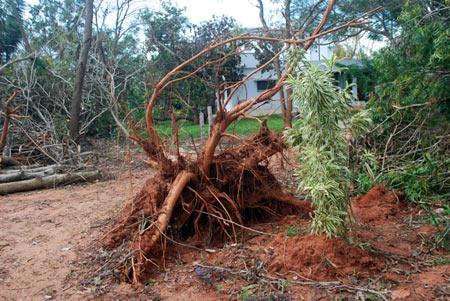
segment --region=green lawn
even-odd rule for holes
[[[233,133],[239,135],[247,135],[257,133],[259,129],[259,124],[257,120],[253,119],[240,119],[229,126],[228,132]],[[188,121],[178,121],[180,139],[186,139],[192,137],[196,138],[200,137],[200,129],[198,124],[194,124]],[[259,119],[268,119],[268,124],[269,128],[280,133],[283,129],[283,118],[279,115],[272,115],[267,117],[259,117]],[[160,121],[156,123],[157,131],[163,138],[171,137],[172,133],[171,120],[167,120],[165,121]],[[206,137],[207,126],[204,127]]]

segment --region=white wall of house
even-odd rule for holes
[[[250,80],[240,87],[232,97],[230,102],[227,105],[227,110],[246,100],[257,96],[263,92],[273,83],[278,79],[273,69],[266,72],[259,71],[252,76]],[[266,102],[253,107],[250,113],[252,115],[263,115],[276,113],[280,113],[281,111],[279,100],[280,98],[280,93],[278,93],[272,97],[271,101]],[[241,61],[243,68],[243,74],[245,76],[253,72],[257,67],[259,63],[252,52],[246,52],[241,54]]]
[[[265,72],[258,71],[243,85],[233,95],[229,103],[227,104],[226,109],[229,110],[238,104],[248,99],[254,98],[260,94],[272,84],[276,82],[277,78],[274,70],[270,70]],[[273,96],[271,100],[254,106],[249,113],[254,116],[258,116],[274,114],[281,114],[280,93],[278,93]],[[318,64],[325,68],[327,68],[323,60],[331,57],[333,53],[333,48],[327,45],[321,45],[310,48],[306,54],[306,58],[313,64]],[[243,67],[243,74],[245,76],[253,72],[258,67],[259,63],[255,57],[253,52],[245,52],[241,54],[241,63]],[[355,85],[352,89],[352,93],[356,101],[357,99],[356,77],[352,80]],[[343,76],[339,74],[339,83],[341,87],[345,87],[345,80]]]
[[[317,39],[315,44],[311,46],[308,50],[305,55],[307,60],[312,61],[321,61],[325,59],[329,59],[333,54],[333,52],[335,48],[335,46],[331,45],[320,45],[321,42],[325,42],[321,39]]]

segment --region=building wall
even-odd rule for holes
[[[227,106],[228,110],[240,103],[248,99],[254,98],[263,92],[265,90],[258,90],[257,85],[257,81],[277,81],[276,73],[272,70],[263,72],[259,71],[252,76],[250,80],[240,87],[232,97]],[[280,97],[280,93],[278,93],[272,97],[271,101],[254,106],[249,114],[256,116],[278,113],[281,113],[280,105],[279,101]],[[257,67],[259,63],[255,58],[253,53],[243,53],[241,56],[241,61],[244,67],[243,72],[244,76],[245,76],[253,72]]]
[[[244,101],[255,97],[261,94],[265,90],[257,90],[257,81],[276,81],[277,79],[274,69],[268,71],[255,73],[246,84],[241,86],[232,97],[226,108],[229,110],[238,104]],[[273,96],[271,100],[264,103],[255,105],[250,111],[249,114],[254,116],[258,116],[274,114],[281,114],[280,93],[278,93]],[[331,47],[325,46],[311,48],[306,55],[307,59],[313,64],[323,65],[323,68],[327,68],[326,67],[322,59],[331,57],[333,51]],[[244,76],[245,76],[253,72],[257,67],[259,63],[256,59],[253,53],[249,52],[241,54],[241,62],[244,68],[243,71]],[[341,73],[338,77],[339,86],[345,87],[345,81],[344,77]],[[355,85],[352,90],[355,100],[357,100],[357,95],[356,78],[352,80]],[[295,103],[294,105],[294,112],[295,110]]]
[[[310,61],[321,61],[325,59],[329,59],[333,54],[333,52],[335,48],[335,46],[329,45],[317,45],[317,43],[325,42],[321,39],[317,39],[315,44],[310,47],[310,48],[306,53],[306,59]]]

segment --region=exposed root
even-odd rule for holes
[[[134,275],[133,279],[137,279],[140,274],[142,269],[145,268],[145,263],[149,259],[144,255],[149,252],[161,238],[162,234],[166,231],[170,219],[177,201],[184,188],[191,179],[193,178],[194,174],[184,171],[180,172],[172,183],[171,187],[157,215],[156,221],[145,221],[140,226],[141,230],[139,232],[138,240],[132,245],[132,249],[140,250],[137,259],[137,266],[134,270]]]
[[[118,225],[105,236],[104,243],[111,248],[129,240],[129,247],[136,255],[131,257],[125,274],[130,281],[137,282],[154,269],[164,257],[167,237],[169,242],[187,240],[198,245],[204,245],[226,241],[237,241],[240,229],[249,229],[244,224],[293,212],[310,213],[312,208],[308,202],[299,200],[283,191],[280,184],[268,169],[268,160],[272,155],[282,152],[285,147],[282,138],[277,134],[271,131],[263,124],[259,134],[243,142],[241,147],[228,149],[214,157],[208,178],[198,167],[198,162],[183,163],[185,169],[175,168],[171,175],[166,168],[147,181],[140,193],[122,210]]]

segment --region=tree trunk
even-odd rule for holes
[[[289,93],[285,93],[284,88],[279,89],[280,101],[280,106],[281,112],[283,119],[284,124],[284,128],[292,128],[292,102],[289,98]],[[267,36],[273,37],[264,16],[264,8],[262,0],[258,0],[259,16],[261,22],[265,31]],[[290,0],[285,0],[285,7],[286,31],[285,36],[290,37]],[[277,77],[277,79],[279,82],[283,75],[282,73],[280,60],[278,57],[274,62],[274,67]],[[280,50],[276,43],[273,44],[275,54]]]
[[[86,172],[79,172],[71,174],[57,174],[43,177],[39,177],[28,180],[19,181],[7,183],[0,184],[0,195],[33,190],[44,188],[50,188],[58,185],[91,180],[98,178],[101,174],[97,171],[88,171]]]
[[[284,122],[284,126],[286,129],[286,98],[284,89],[283,88],[279,90],[280,100],[280,105],[281,113],[283,117]],[[274,66],[276,73],[278,81],[282,76],[281,66],[279,58],[274,61]]]
[[[292,94],[292,88],[288,85],[287,88],[285,95],[285,104],[286,108],[284,116],[283,114],[284,120],[284,127],[287,128],[292,128],[293,109]],[[292,38],[291,17],[291,0],[285,0],[284,3],[285,30],[285,37],[288,38]]]
[[[89,51],[91,45],[92,31],[93,7],[93,0],[86,0],[85,13],[85,26],[83,39],[81,47],[81,50],[78,62],[78,68],[76,74],[74,86],[74,91],[72,97],[70,123],[69,128],[70,132],[70,136],[72,140],[77,140],[79,136],[80,120],[80,114],[82,91],[87,62]]]
[[[2,128],[2,132],[0,136],[0,167],[5,166],[14,165],[15,161],[9,157],[8,152],[6,152],[6,146],[9,132],[9,128],[12,114],[13,116],[20,107],[13,108],[11,103],[15,99],[17,91],[14,91],[10,97],[5,101],[4,106],[4,119]]]
[[[31,179],[39,177],[43,177],[55,174],[56,170],[56,169],[51,167],[46,170],[34,172],[32,171],[19,170],[13,173],[1,174],[0,175],[0,183],[7,183]]]
[[[14,10],[15,12],[15,17],[16,21],[18,24],[20,32],[21,32],[22,38],[26,52],[29,54],[30,54],[34,51],[33,50],[30,44],[27,32],[26,32],[24,27],[23,20],[17,9],[17,5]]]
[[[284,124],[285,128],[292,128],[292,123],[293,105],[292,92],[292,88],[288,86],[287,88],[286,95],[286,111],[284,117]]]

